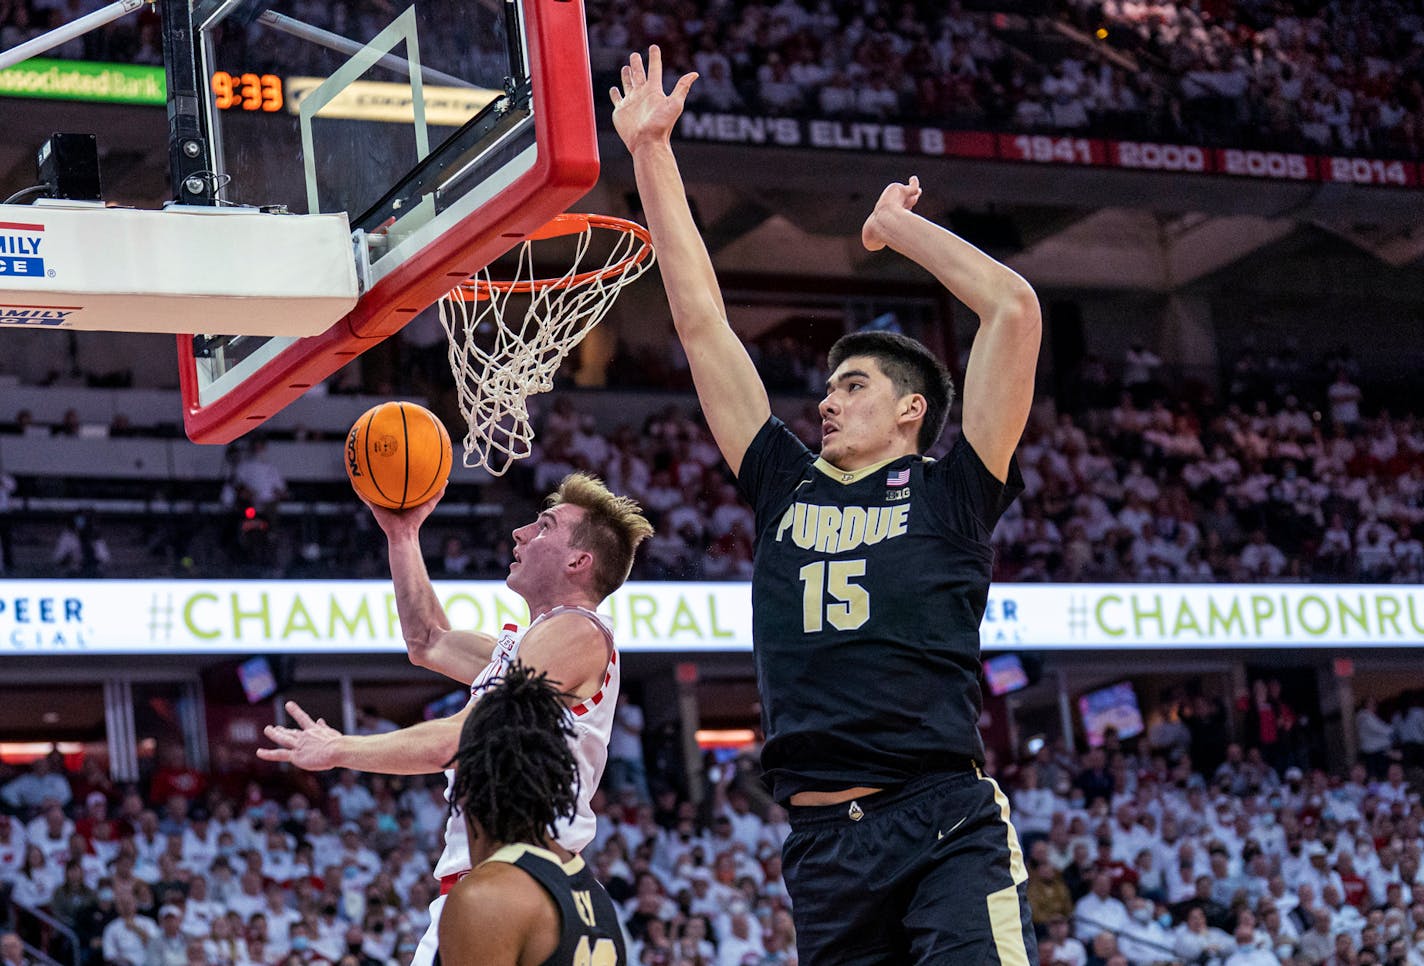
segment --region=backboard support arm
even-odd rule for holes
[[[188,15],[186,3],[167,2],[159,4],[166,80],[171,188],[175,203],[191,205],[216,206],[221,185],[210,161],[209,140],[203,112],[204,93],[199,80],[199,59],[193,28]]]
[[[6,69],[107,25],[139,9],[151,0],[115,0],[117,1],[72,22],[53,29],[5,51],[0,51],[0,70]]]

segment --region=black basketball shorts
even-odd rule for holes
[[[791,832],[783,848],[783,873],[793,909],[800,966],[906,966],[1038,966],[1037,947],[1026,894],[1027,873],[1017,837],[1009,821],[1009,802],[995,782],[975,770],[925,775],[902,786],[838,805],[790,808]]]

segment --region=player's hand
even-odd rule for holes
[[[294,701],[288,701],[285,706],[298,728],[269,725],[264,728],[265,736],[280,747],[256,749],[258,758],[263,760],[289,763],[307,771],[320,771],[329,769],[338,765],[337,742],[344,736],[321,719],[314,720]]]
[[[862,228],[862,243],[869,252],[883,249],[889,243],[888,224],[903,212],[912,210],[922,194],[918,176],[912,176],[907,183],[892,183],[885,188]]]
[[[640,54],[633,53],[621,72],[622,89],[615,87],[609,90],[615,109],[613,115],[615,128],[630,152],[635,152],[642,144],[667,142],[672,130],[683,110],[687,94],[698,75],[694,71],[679,78],[670,94],[664,93],[661,51],[656,44],[649,48],[646,72]]]
[[[396,510],[377,505],[358,493],[358,497],[371,511],[376,521],[388,538],[393,538],[404,535],[411,535],[419,531],[420,527],[433,511],[448,489],[448,483],[425,502],[403,510]]]

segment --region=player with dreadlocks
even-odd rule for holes
[[[580,771],[569,746],[574,726],[564,701],[545,676],[517,662],[486,684],[461,731],[458,752],[447,765],[455,770],[450,796],[452,815],[463,819],[468,831],[471,872],[450,890],[440,924],[435,966],[560,966],[576,964],[620,966],[628,961],[615,905],[581,859],[557,844],[553,827],[576,812]]]

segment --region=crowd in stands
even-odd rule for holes
[[[1249,348],[1229,367],[1219,399],[1199,387],[1168,390],[1161,358],[1145,347],[1133,345],[1113,368],[1092,354],[1084,360],[1069,398],[1039,401],[1017,454],[1026,488],[996,528],[997,579],[1024,581],[1258,582],[1421,582],[1424,574],[1424,423],[1412,409],[1391,411],[1361,388],[1357,363],[1346,350],[1308,364],[1288,345],[1266,353]],[[634,566],[635,579],[749,579],[756,526],[702,420],[680,404],[657,409],[641,421],[607,427],[559,393],[538,401],[534,451],[482,497],[505,515],[446,522],[433,518],[426,531],[429,567],[436,576],[502,579],[510,559],[510,534],[569,471],[590,471],[644,504],[657,530]],[[329,493],[350,502],[353,518],[283,520],[280,507],[292,494],[259,438],[235,446],[217,497],[227,515],[209,540],[185,521],[129,532],[144,553],[127,552],[86,513],[56,532],[48,565],[15,575],[115,575],[110,558],[123,556],[127,576],[133,561],[182,576],[238,571],[271,576],[380,576],[385,550],[379,534],[339,479]],[[808,401],[782,416],[812,448],[819,442],[819,416],[806,388],[824,381],[823,367],[792,346],[782,360],[779,346],[760,351],[763,367]],[[24,514],[0,513],[0,548],[24,531]],[[951,442],[947,437],[930,454],[942,454]],[[670,384],[686,376],[672,369]]]
[[[1061,740],[1044,744],[1025,760],[985,763],[1010,795],[1045,966],[1181,964],[1343,966],[1424,964],[1424,882],[1418,778],[1424,762],[1424,701],[1400,694],[1385,748],[1339,775],[1321,770],[1305,732],[1319,726],[1288,705],[1275,682],[1256,682],[1260,689],[1242,697],[1241,742],[1232,742],[1221,702],[1176,691],[1151,717],[1147,733],[1126,742],[1108,730],[1101,746],[1072,754]],[[72,774],[57,752],[0,781],[0,926],[65,962],[130,966],[241,966],[245,964],[388,966],[410,963],[436,886],[431,874],[447,815],[443,778],[287,773],[229,761],[213,773],[197,772],[173,752],[138,785],[113,784],[93,758]],[[796,962],[794,928],[781,875],[781,846],[789,831],[785,811],[766,800],[751,750],[729,761],[709,756],[700,803],[687,796],[674,769],[642,766],[641,715],[634,715],[595,800],[599,831],[585,856],[621,910],[632,962],[649,966],[787,966]]]
[[[1039,4],[910,2],[890,5],[834,0],[745,0],[712,4],[632,4],[597,0],[589,4],[595,67],[611,68],[630,51],[658,42],[675,68],[701,73],[690,101],[703,109],[769,114],[920,122],[960,128],[1014,129],[1352,153],[1417,156],[1421,145],[1421,65],[1415,51],[1424,23],[1418,4],[1401,0],[1378,4],[1336,0],[1318,3],[1121,0],[1064,0]]]
[[[1166,2],[1162,0],[1046,0],[1040,3],[915,0],[892,5],[850,0],[725,0],[709,3],[590,0],[587,12],[595,72],[604,81],[632,51],[658,42],[672,67],[702,74],[691,98],[695,108],[763,114],[914,122],[961,128],[1075,133],[1379,156],[1420,156],[1424,133],[1424,64],[1417,55],[1424,19],[1418,0],[1287,2],[1280,0]],[[248,69],[333,69],[334,55],[255,24],[224,36],[233,60]],[[139,63],[162,63],[157,15],[146,14],[64,44],[56,56]],[[0,50],[91,11],[87,0],[0,0]],[[442,49],[449,38],[436,30],[423,35],[422,59],[494,87],[488,75],[504,71],[498,31],[480,30],[492,44]],[[288,11],[300,20],[365,42],[390,18],[384,4],[296,4]]]
[[[1017,453],[1026,489],[995,529],[999,579],[1026,581],[1349,581],[1419,583],[1424,571],[1424,425],[1415,414],[1371,408],[1363,398],[1352,356],[1336,352],[1318,368],[1305,365],[1289,347],[1261,356],[1249,349],[1232,367],[1225,401],[1169,393],[1161,382],[1161,360],[1148,349],[1134,345],[1113,377],[1101,360],[1089,356],[1082,368],[1077,413],[1038,408]],[[524,472],[532,474],[533,492],[543,492],[572,468],[596,472],[649,508],[658,531],[641,557],[635,575],[653,579],[745,579],[750,572],[754,525],[703,423],[675,409],[659,413],[640,427],[623,426],[608,435],[563,399],[547,414]],[[810,402],[788,422],[813,449],[819,441],[819,417]],[[824,380],[824,372],[811,366],[803,384]],[[1333,380],[1320,382],[1314,372],[1333,372]],[[944,440],[931,453],[943,453],[951,441]]]

